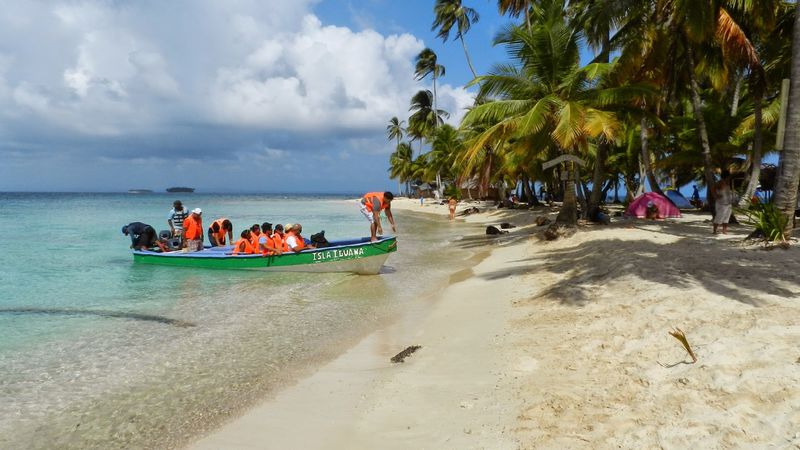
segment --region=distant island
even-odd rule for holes
[[[186,187],[171,187],[166,189],[166,192],[174,193],[177,192],[184,192],[191,193],[195,191],[195,189],[194,188]]]
[[[140,194],[151,193],[154,191],[147,189],[129,189],[128,192],[130,194]]]

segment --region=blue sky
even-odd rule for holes
[[[102,0],[31,2],[24,0],[6,0],[0,14],[0,191],[124,191],[130,188],[162,189],[176,185],[189,185],[205,192],[352,192],[387,189],[397,185],[385,175],[392,146],[385,138],[385,125],[392,116],[406,118],[409,97],[430,83],[413,81],[413,57],[427,45],[436,51],[448,71],[440,86],[440,106],[451,112],[451,121],[458,122],[472,95],[462,87],[471,78],[459,41],[441,42],[431,30],[433,1],[247,0],[225,1],[199,0],[112,2]],[[508,21],[496,13],[496,2],[477,0],[464,3],[477,9],[481,18],[465,38],[478,73],[505,58],[502,50],[491,47],[492,36]]]

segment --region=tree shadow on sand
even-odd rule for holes
[[[791,298],[800,294],[800,286],[794,274],[800,273],[800,262],[794,253],[771,253],[751,248],[745,249],[732,240],[715,238],[711,234],[709,225],[701,223],[681,223],[632,221],[611,226],[614,228],[630,228],[637,233],[667,234],[678,238],[670,243],[655,242],[646,238],[625,240],[616,238],[591,240],[560,248],[537,247],[536,257],[516,261],[517,266],[481,275],[488,279],[499,279],[539,271],[548,271],[557,280],[539,295],[555,299],[563,304],[581,306],[595,299],[607,283],[628,277],[666,286],[690,289],[699,285],[709,292],[753,306],[759,306],[759,302],[753,292]],[[596,230],[585,230],[581,233],[602,232],[604,228]],[[735,235],[744,237],[744,226]],[[657,288],[649,295],[658,296]]]

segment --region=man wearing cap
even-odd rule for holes
[[[202,250],[203,246],[203,228],[201,215],[202,211],[199,207],[192,210],[190,215],[185,219],[183,223],[185,246],[188,252],[193,252]]]
[[[182,204],[181,200],[175,200],[173,203],[173,209],[170,210],[168,217],[168,224],[171,231],[171,237],[181,237],[183,233],[183,222],[189,214],[187,209]]]
[[[130,248],[137,250],[147,250],[157,244],[156,230],[152,226],[139,222],[134,222],[122,227],[122,233],[127,236],[130,236],[132,244],[131,244]]]

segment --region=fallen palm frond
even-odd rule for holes
[[[400,363],[404,362],[405,358],[406,358],[416,351],[422,347],[414,344],[414,346],[410,346],[405,349],[390,359],[391,363]]]
[[[676,328],[668,333],[675,338],[681,343],[688,353],[692,359],[692,363],[695,363],[697,360],[697,358],[690,346],[684,332],[679,328]]]

